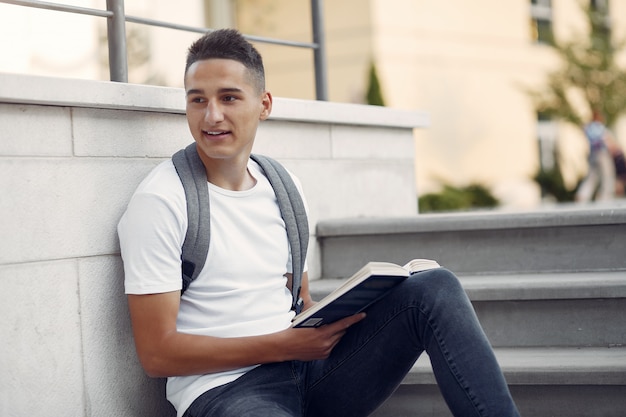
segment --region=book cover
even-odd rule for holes
[[[424,259],[413,259],[404,266],[383,262],[369,262],[342,285],[312,307],[297,315],[292,322],[292,327],[317,327],[325,324],[329,324],[340,319],[360,312],[386,295],[390,290],[408,277],[411,273],[439,267],[436,261]]]

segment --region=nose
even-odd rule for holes
[[[205,121],[210,124],[213,125],[217,124],[224,120],[224,116],[221,107],[217,103],[209,102],[205,110]]]

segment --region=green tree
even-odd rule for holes
[[[438,193],[429,193],[419,197],[418,202],[419,211],[423,213],[432,212],[467,210],[486,208],[492,208],[499,205],[499,201],[493,196],[488,188],[482,185],[474,183],[463,187],[456,187],[449,185],[444,185],[443,190]]]
[[[585,122],[592,109],[598,109],[605,117],[606,123],[610,126],[614,125],[619,116],[626,111],[626,71],[618,66],[615,57],[623,49],[626,44],[623,40],[617,41],[612,39],[606,11],[592,6],[592,2],[588,1],[586,6],[581,4],[581,9],[585,14],[589,29],[583,34],[577,34],[572,39],[565,41],[554,40],[551,46],[561,59],[560,68],[548,74],[546,88],[528,91],[537,110],[551,117],[567,121],[580,126]],[[572,94],[583,97],[588,105],[588,109],[580,109],[573,103]]]
[[[560,165],[561,163],[558,148],[554,150],[554,166],[548,169],[541,167],[532,179],[541,187],[542,195],[550,195],[560,202],[571,202],[575,200],[575,196],[578,185],[578,183],[573,189],[566,186],[565,182],[562,175]],[[578,179],[579,184],[582,178]]]
[[[385,104],[380,85],[375,65],[372,61],[369,70],[369,76],[368,89],[366,95],[366,102],[370,105],[385,106]]]

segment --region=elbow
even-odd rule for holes
[[[157,355],[140,355],[140,362],[142,366],[144,371],[149,377],[156,378],[162,378],[172,376],[167,367],[165,362],[162,358]]]
[[[145,364],[143,367],[144,371],[149,377],[154,378],[166,378],[168,377],[167,373],[166,373],[161,370],[157,368],[146,367]]]

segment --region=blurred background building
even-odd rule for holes
[[[560,60],[549,45],[550,39],[567,39],[589,30],[579,0],[455,0],[439,1],[415,0],[328,0],[324,2],[324,23],[327,52],[329,101],[357,103],[368,103],[368,91],[378,84],[378,103],[394,108],[424,111],[430,113],[430,128],[415,131],[416,175],[419,194],[437,191],[445,184],[460,186],[476,183],[487,186],[506,207],[518,209],[537,207],[543,197],[534,177],[540,167],[552,168],[557,148],[565,184],[573,188],[586,171],[586,140],[578,127],[558,120],[547,119],[538,114],[526,90],[543,86],[548,73],[558,67]],[[106,19],[48,11],[0,3],[0,71],[72,78],[108,80]],[[312,40],[310,0],[125,0],[126,14],[198,27],[235,27],[245,34],[307,42]],[[186,48],[199,34],[127,23],[129,82],[181,87]],[[315,99],[313,55],[310,50],[258,44],[266,62],[269,89],[277,97]],[[590,0],[593,5],[605,12],[614,39],[626,39],[626,0]],[[58,1],[84,7],[106,9],[106,0]],[[626,121],[623,117],[613,127],[617,139],[626,144]],[[626,67],[626,56],[620,56],[622,67]],[[589,111],[580,103],[582,113]]]

